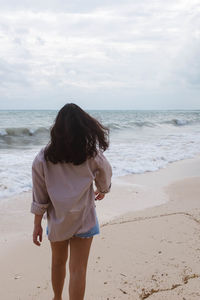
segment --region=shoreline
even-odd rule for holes
[[[123,180],[121,181],[126,181],[122,179],[124,179],[128,178],[132,176],[142,176],[146,174],[156,173],[168,168],[176,164],[188,161],[195,160],[199,158],[200,158],[200,152],[194,155],[194,156],[177,160],[170,162],[168,162],[166,166],[161,167],[156,170],[152,171],[146,171],[142,173],[133,173],[117,176],[113,177],[113,181],[117,181],[116,182]],[[1,203],[5,201],[9,201],[11,199],[22,196],[22,198],[24,194],[31,193],[32,191],[32,189],[28,189],[30,190],[23,191],[9,195],[5,196],[0,196],[0,205],[1,207]]]
[[[162,168],[153,172],[147,172],[139,174],[132,174],[113,178],[111,192],[107,194],[103,200],[95,202],[100,225],[108,224],[114,220],[120,218],[120,217],[129,213],[141,211],[167,203],[169,199],[164,187],[169,185],[175,181],[190,177],[200,176],[200,155],[198,155],[193,158],[186,159],[174,162],[171,163],[164,168]],[[2,232],[2,225],[8,223],[12,224],[12,215],[17,213],[22,217],[26,218],[25,222],[28,224],[27,230],[23,232],[23,227],[14,219],[15,227],[11,226],[9,234],[15,236],[17,228],[25,235],[32,230],[32,223],[29,221],[34,217],[29,213],[32,199],[32,190],[24,192],[0,200],[1,217],[0,224],[1,234]],[[0,241],[5,238],[1,236]],[[42,223],[46,223],[45,218]],[[127,199],[124,204],[124,198]],[[7,235],[6,229],[3,228]]]
[[[200,242],[199,238],[200,220],[200,155],[198,157],[175,162],[164,168],[157,171],[134,175],[127,175],[113,181],[112,191],[105,198],[102,202],[97,203],[97,211],[101,224],[101,233],[94,240],[90,257],[88,272],[88,280],[85,299],[90,300],[108,299],[151,300],[181,300],[186,299],[195,300],[200,299]],[[0,248],[0,261],[2,269],[0,277],[3,288],[1,292],[1,298],[7,300],[51,300],[50,265],[50,250],[49,243],[44,233],[43,246],[37,247],[32,244],[32,230],[33,216],[29,213],[32,193],[28,192],[12,198],[8,201],[0,202],[1,212],[0,225],[1,229]],[[63,299],[68,299],[66,287]]]
[[[107,195],[103,201],[99,203],[97,201],[97,210],[100,221],[101,224],[108,223],[114,219],[118,218],[122,215],[132,212],[142,211],[146,209],[164,204],[168,202],[169,198],[165,190],[165,187],[176,181],[190,177],[196,177],[200,176],[200,155],[198,155],[194,158],[178,161],[172,163],[166,167],[153,172],[147,172],[140,174],[132,174],[114,178],[113,181],[111,193]],[[124,203],[124,199],[126,199]]]

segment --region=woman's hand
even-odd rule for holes
[[[102,200],[105,196],[105,194],[101,193],[97,190],[95,192],[95,200]]]
[[[40,246],[42,241],[42,237],[43,231],[41,224],[37,224],[39,225],[34,225],[33,236],[33,243],[37,245],[38,246]]]
[[[34,222],[33,239],[33,243],[37,245],[38,246],[40,246],[42,241],[42,237],[43,231],[41,224],[43,215],[36,215],[35,213]]]

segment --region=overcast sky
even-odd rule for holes
[[[57,109],[67,102],[74,102],[86,109],[200,109],[200,0],[195,0],[98,0],[84,0],[75,1],[48,0],[20,1],[12,0],[0,1],[0,109]]]

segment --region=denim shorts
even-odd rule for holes
[[[97,217],[96,218],[96,223],[94,227],[93,227],[88,231],[84,233],[76,234],[75,233],[74,237],[85,238],[89,238],[100,233],[99,223]]]
[[[97,217],[96,218],[96,222],[95,226],[90,229],[90,230],[84,233],[76,234],[75,233],[74,237],[85,238],[89,238],[100,233],[100,229],[99,224]],[[48,236],[48,226],[46,229],[46,233]]]

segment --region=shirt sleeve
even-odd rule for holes
[[[95,158],[96,163],[97,167],[95,175],[95,184],[97,188],[100,193],[107,193],[110,191],[111,185],[112,169],[110,164],[102,152],[99,152]]]
[[[46,211],[50,203],[50,201],[48,193],[46,187],[42,162],[38,161],[37,156],[33,163],[32,168],[32,181],[33,185],[32,194],[33,195],[31,207],[31,213],[38,215],[43,215]]]

